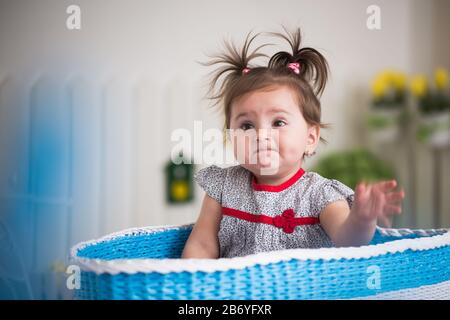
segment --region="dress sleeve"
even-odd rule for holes
[[[212,165],[205,168],[201,169],[194,175],[194,179],[205,192],[211,197],[221,204],[222,202],[222,194],[224,186],[226,175],[226,169],[219,167],[215,165]]]
[[[328,205],[336,201],[342,200],[346,200],[351,209],[353,204],[354,198],[354,191],[350,188],[344,184],[337,180],[333,179],[326,179],[322,186],[318,190],[315,199],[315,206],[317,215]]]

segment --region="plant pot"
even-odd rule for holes
[[[370,135],[371,140],[377,143],[383,143],[395,141],[399,138],[400,129],[399,122],[400,115],[402,110],[398,108],[392,109],[393,108],[388,109],[378,108],[370,111],[368,118],[368,124]]]
[[[443,112],[428,114],[422,114],[421,116],[420,123],[417,134],[419,141],[424,143],[435,148],[444,148],[450,146],[450,112]]]

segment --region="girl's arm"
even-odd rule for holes
[[[342,200],[331,203],[320,213],[320,222],[325,231],[333,242],[335,246],[355,246],[366,245],[370,242],[374,235],[378,220],[386,226],[390,226],[390,215],[401,213],[401,202],[404,197],[404,191],[393,191],[397,184],[395,180],[380,182],[373,184],[360,183],[356,188],[354,202],[350,210],[347,201]]]
[[[198,219],[194,226],[192,231],[186,243],[182,254],[182,258],[208,258],[215,259],[219,257],[219,248],[218,233],[222,216],[221,205],[214,199],[205,193],[202,205],[201,211]]]

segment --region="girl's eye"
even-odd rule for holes
[[[274,126],[279,127],[281,127],[287,124],[282,120],[278,120],[274,122]]]
[[[252,128],[253,126],[249,123],[243,123],[240,128],[240,129],[244,130],[244,131]]]

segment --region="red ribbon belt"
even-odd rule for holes
[[[263,214],[258,214],[258,215],[230,208],[222,207],[222,213],[226,215],[252,222],[265,223],[265,224],[274,225],[275,227],[282,228],[285,233],[293,233],[296,226],[301,225],[311,225],[319,223],[319,219],[314,217],[295,217],[294,209],[287,209],[277,216],[273,217],[268,216]]]

